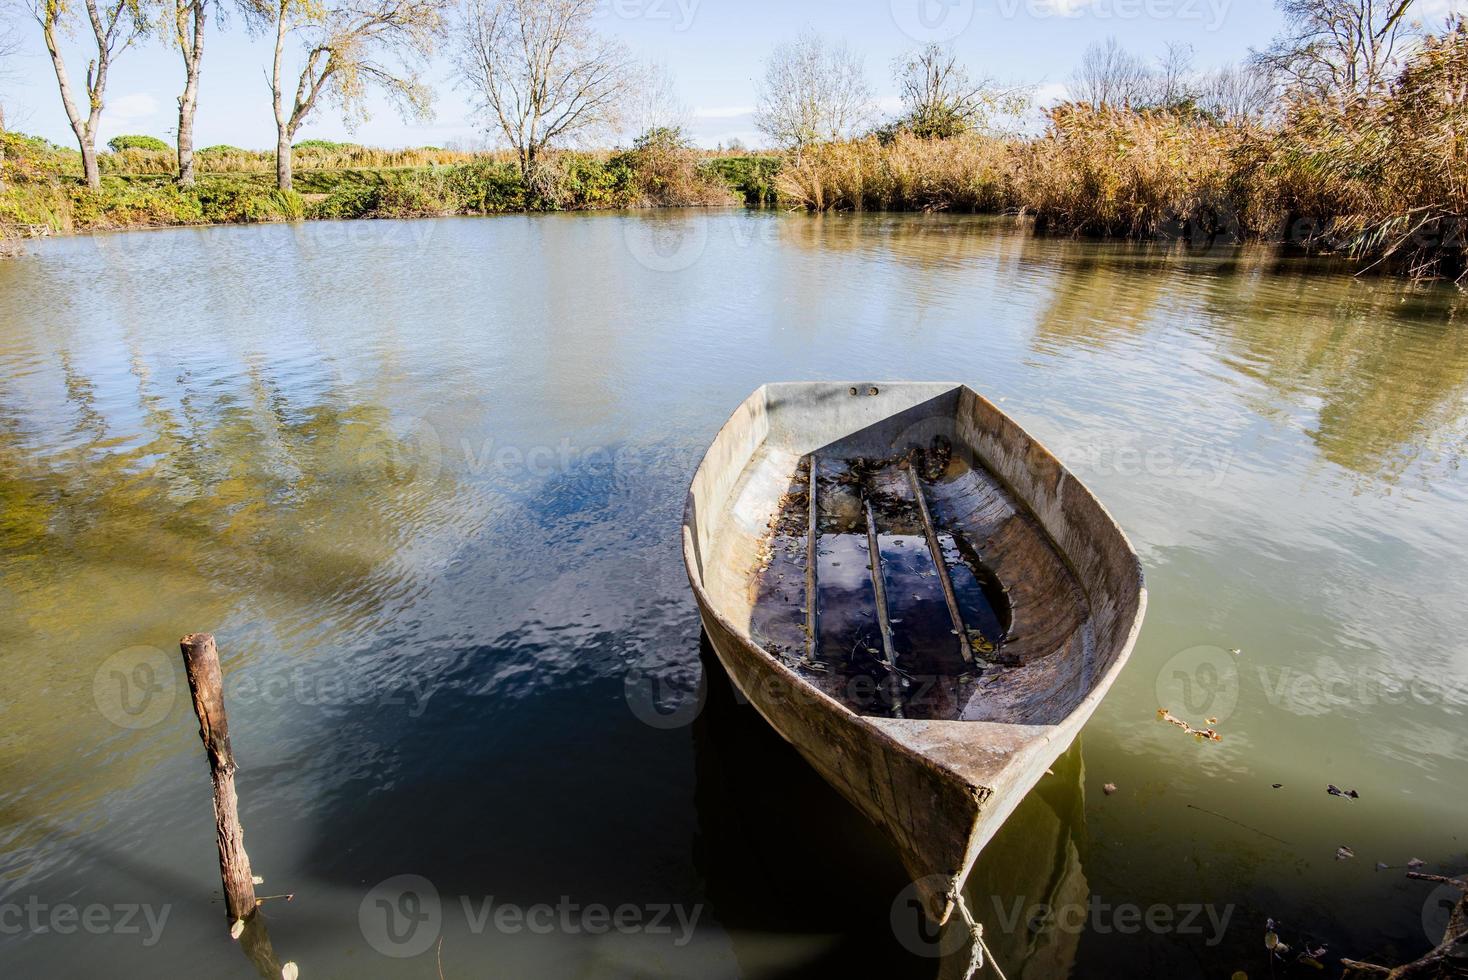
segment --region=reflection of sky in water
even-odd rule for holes
[[[1236,903],[1240,924],[1220,948],[1199,949],[1176,935],[1153,944],[1179,972],[1256,970],[1264,915],[1309,925],[1339,953],[1417,949],[1422,891],[1372,866],[1417,857],[1462,871],[1458,830],[1468,777],[1465,531],[1468,345],[1447,290],[1300,272],[1259,253],[1200,256],[1027,237],[986,219],[710,212],[201,229],[36,242],[25,259],[0,265],[0,663],[0,869],[8,895],[175,902],[174,923],[153,951],[117,936],[0,942],[19,966],[233,974],[239,966],[207,897],[217,883],[196,735],[181,700],[159,728],[134,733],[109,725],[92,699],[92,673],[114,651],[144,643],[168,651],[185,630],[216,629],[230,677],[249,849],[270,884],[302,896],[272,913],[279,948],[324,974],[368,963],[354,920],[364,890],[391,873],[425,873],[446,893],[696,902],[722,893],[725,918],[737,920],[730,868],[696,854],[743,851],[694,784],[729,727],[703,737],[645,726],[627,706],[624,678],[635,667],[690,691],[698,674],[696,627],[676,534],[689,472],[728,411],[764,380],[849,377],[962,379],[996,400],[1074,467],[1126,527],[1147,567],[1152,606],[1135,657],[1085,733],[1084,876],[1061,876],[1113,901]],[[870,951],[891,896],[810,883],[809,905],[843,910],[836,922],[792,911],[788,945],[711,922],[693,960],[718,974],[766,955],[790,966],[813,948]],[[1160,683],[1177,653],[1203,644],[1224,652],[1238,687],[1218,744],[1200,745],[1154,719]],[[537,942],[448,933],[445,966],[550,969],[602,956],[561,936]],[[637,256],[637,223],[681,222],[661,243],[703,242],[686,269]],[[1080,974],[1140,960],[1137,946],[1088,932],[1073,951]],[[798,765],[767,791],[779,799],[809,792]],[[1376,683],[1417,693],[1398,704],[1376,697]],[[1327,781],[1360,789],[1359,802],[1326,796]],[[1067,847],[1036,831],[1013,849]],[[1006,855],[984,855],[983,874],[1001,874]],[[851,562],[849,587],[865,586],[865,564]]]

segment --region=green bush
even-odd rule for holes
[[[772,156],[743,156],[717,158],[703,163],[704,169],[718,177],[750,206],[764,206],[778,204],[778,194],[775,179],[782,167],[781,158]]]
[[[79,230],[93,230],[174,225],[199,223],[203,218],[198,197],[168,183],[158,186],[107,179],[101,190],[94,192],[80,185],[70,186],[68,196],[70,223]]]
[[[449,181],[459,201],[461,211],[478,214],[486,214],[526,209],[527,189],[516,166],[488,161],[478,161],[453,168],[449,173]]]
[[[238,147],[227,144],[215,144],[201,149],[196,152],[200,154],[245,154],[251,152]]]
[[[108,141],[108,147],[115,153],[120,153],[126,150],[160,151],[165,152],[173,150],[171,146],[158,138],[146,135],[120,135]]]
[[[332,152],[339,152],[345,150],[361,148],[359,144],[315,139],[309,139],[293,144],[292,149],[297,151],[306,150],[320,150]]]
[[[345,186],[331,192],[323,199],[312,202],[307,206],[306,215],[309,219],[326,220],[333,220],[367,218],[373,216],[378,203],[379,191],[378,187]]]
[[[200,205],[203,220],[212,223],[249,223],[303,219],[306,214],[306,200],[296,191],[284,192],[235,181],[200,183],[195,193]]]

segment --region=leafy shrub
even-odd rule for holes
[[[452,168],[448,178],[459,201],[461,211],[478,214],[487,214],[526,209],[527,189],[516,166],[484,160]]]
[[[360,148],[358,144],[317,139],[307,139],[294,144],[292,149],[297,151],[322,150],[330,152],[338,152],[346,150]]]
[[[740,157],[724,157],[706,161],[702,165],[705,171],[723,181],[727,187],[742,198],[746,204],[753,206],[775,205],[778,201],[776,178],[782,167],[782,158],[771,156],[744,156]]]
[[[642,206],[690,206],[732,203],[731,193],[722,181],[702,167],[697,153],[679,128],[655,127],[635,139],[632,149],[610,159],[606,165],[617,172],[619,179],[625,180],[633,203]]]
[[[164,152],[172,151],[172,147],[162,140],[152,136],[144,135],[120,135],[109,140],[107,146],[115,153],[120,153],[126,150],[138,150]]]
[[[195,192],[200,205],[203,220],[212,223],[247,223],[298,220],[306,216],[306,201],[298,192],[267,189],[237,182],[220,182],[208,181],[200,184]]]

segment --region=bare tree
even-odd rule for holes
[[[793,41],[778,46],[766,63],[765,74],[757,86],[758,96],[755,124],[776,146],[797,151],[814,142],[847,138],[871,119],[872,97],[862,60],[841,43],[832,43],[809,31]]]
[[[1278,91],[1269,74],[1250,64],[1239,66],[1229,66],[1204,75],[1198,83],[1198,106],[1205,113],[1222,124],[1240,126],[1262,122],[1273,114],[1278,101]]]
[[[178,99],[179,112],[177,134],[178,185],[192,187],[195,181],[193,143],[193,133],[204,44],[206,24],[213,0],[173,0],[171,24],[171,39],[181,53],[185,70],[185,85]]]
[[[266,22],[276,35],[270,80],[277,131],[277,186],[282,190],[293,189],[292,143],[301,125],[316,110],[324,98],[336,105],[349,128],[366,119],[365,96],[372,87],[384,92],[407,117],[430,118],[432,93],[419,79],[418,68],[431,52],[442,29],[444,12],[453,0],[313,0],[265,0],[266,6],[253,8],[252,13]],[[294,35],[306,57],[294,79],[294,93],[288,94],[289,79],[285,62],[287,42]]]
[[[490,130],[497,130],[515,151],[523,177],[533,182],[539,161],[548,148],[614,129],[635,76],[633,64],[622,44],[599,36],[593,23],[599,0],[468,0],[459,32],[458,69],[464,84],[471,89]]]
[[[31,12],[41,27],[57,78],[63,106],[80,148],[85,182],[93,190],[100,189],[101,183],[95,143],[103,111],[106,86],[110,69],[115,61],[129,46],[146,32],[146,18],[139,0],[84,0],[85,19],[95,46],[95,56],[89,60],[85,78],[88,111],[83,115],[73,94],[69,73],[60,46],[60,35],[72,28],[74,8],[63,0],[32,0]]]
[[[1069,86],[1069,96],[1072,101],[1086,103],[1096,108],[1109,107],[1129,107],[1146,101],[1152,82],[1152,73],[1144,61],[1123,49],[1114,36],[1103,42],[1096,42],[1088,46],[1079,65],[1072,75]]]
[[[951,47],[931,43],[896,60],[894,66],[904,113],[900,123],[921,138],[949,138],[983,126],[994,111],[1001,96],[990,79],[972,80]]]
[[[675,77],[664,63],[654,61],[635,71],[635,80],[626,103],[626,129],[635,137],[655,131],[681,133],[688,125],[692,110],[679,96]]]
[[[1399,60],[1421,29],[1406,18],[1414,0],[1277,0],[1288,26],[1287,33],[1277,38],[1266,51],[1253,53],[1253,63],[1277,76],[1288,90],[1309,99],[1333,104],[1344,110],[1360,99],[1370,100],[1386,92]]]
[[[1193,49],[1191,45],[1179,42],[1168,42],[1164,54],[1158,58],[1157,67],[1151,74],[1147,101],[1152,105],[1167,108],[1176,107],[1193,100],[1197,96]]]

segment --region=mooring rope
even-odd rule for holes
[[[969,930],[971,939],[969,964],[964,976],[966,980],[970,980],[983,966],[986,960],[1001,980],[1007,980],[1005,974],[983,938],[983,929],[981,924],[977,922],[968,908],[961,889],[957,893],[957,904],[964,921]]]

